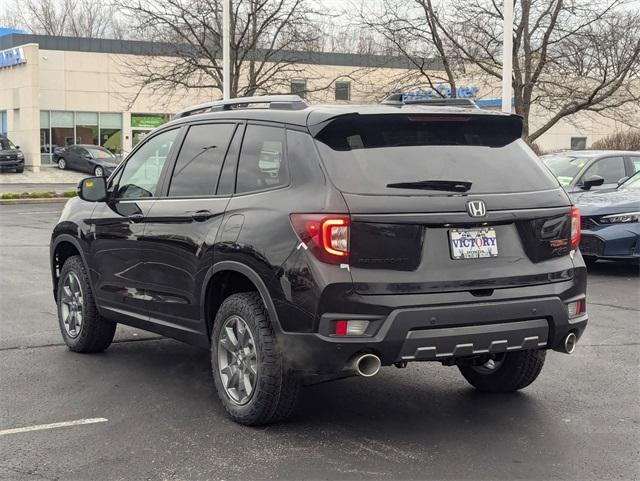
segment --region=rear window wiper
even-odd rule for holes
[[[425,180],[423,181],[401,182],[388,184],[385,186],[389,188],[412,189],[436,190],[439,191],[466,192],[470,190],[473,182],[465,181],[439,180]]]

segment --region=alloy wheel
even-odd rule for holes
[[[81,284],[77,276],[74,272],[69,272],[63,282],[61,301],[61,311],[64,327],[67,334],[72,338],[76,338],[80,333],[83,320],[83,311],[84,301]]]
[[[222,327],[218,341],[217,353],[219,374],[226,393],[233,402],[239,405],[247,404],[253,395],[257,385],[258,373],[258,362],[256,345],[252,334],[246,322],[240,316],[232,316],[227,319]]]
[[[94,175],[97,177],[102,177],[104,174],[102,167],[99,167],[99,166],[95,168]]]
[[[66,162],[64,158],[60,158],[58,161],[58,165],[60,169],[64,170],[66,166]]]

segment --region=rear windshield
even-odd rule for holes
[[[398,188],[398,184],[440,181],[471,182],[468,192],[479,193],[534,191],[555,188],[559,184],[530,149],[521,139],[521,119],[513,117],[470,115],[432,115],[388,114],[384,115],[350,116],[337,118],[324,127],[316,136],[316,144],[332,179],[339,189],[345,192],[362,194],[413,195],[448,195],[441,189],[431,189],[424,186]]]

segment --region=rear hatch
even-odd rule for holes
[[[490,295],[493,289],[546,283],[572,277],[573,264],[569,256],[571,223],[570,201],[556,180],[521,139],[522,119],[516,116],[457,111],[453,113],[404,113],[339,116],[318,127],[315,135],[317,148],[333,183],[342,192],[351,215],[349,250],[349,264],[356,291],[362,294],[400,294],[468,290],[481,295]]]

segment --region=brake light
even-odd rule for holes
[[[574,250],[578,248],[580,240],[580,213],[578,207],[572,207],[570,215],[571,215],[571,224],[570,245],[570,249]]]
[[[291,214],[290,217],[294,230],[302,242],[322,261],[335,264],[347,262],[349,251],[349,216],[338,214]]]

